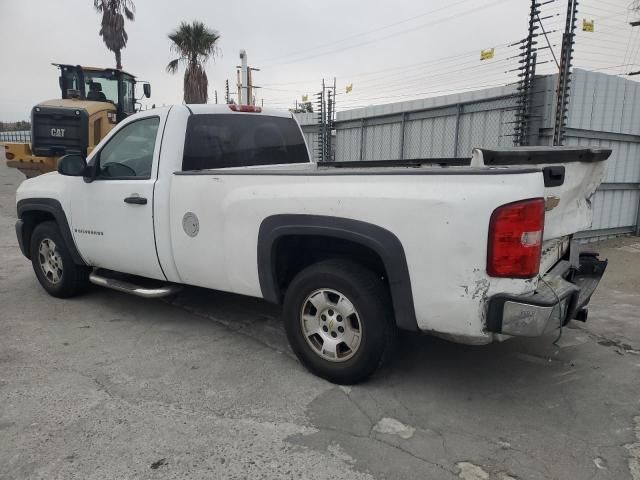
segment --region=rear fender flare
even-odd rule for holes
[[[362,221],[339,217],[291,214],[268,216],[261,223],[258,236],[257,258],[259,280],[263,298],[274,303],[281,303],[283,295],[276,279],[275,246],[279,238],[291,235],[307,235],[332,237],[350,241],[368,247],[381,258],[387,274],[397,327],[408,330],[418,330],[408,268],[405,253],[401,242],[392,232],[376,225]]]

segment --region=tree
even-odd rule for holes
[[[217,41],[221,38],[218,31],[207,28],[202,22],[194,21],[190,24],[184,22],[174,31],[168,35],[171,42],[171,52],[179,56],[167,64],[166,71],[172,74],[176,73],[180,64],[184,64],[186,68],[184,76],[184,103],[208,103],[208,79],[204,67],[209,58],[214,58],[218,51]]]
[[[108,49],[114,52],[116,60],[116,68],[122,70],[121,55],[121,50],[125,48],[128,40],[128,36],[124,28],[125,18],[133,22],[135,15],[135,8],[133,0],[94,0],[94,6],[97,11],[102,14],[101,27],[99,33]]]

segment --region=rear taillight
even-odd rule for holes
[[[495,209],[491,216],[489,228],[487,267],[487,274],[494,277],[529,278],[536,276],[539,270],[544,221],[544,199],[536,198],[507,204]]]
[[[262,108],[258,106],[248,105],[244,105],[230,104],[229,107],[232,111],[239,112],[245,112],[260,113],[262,110]]]

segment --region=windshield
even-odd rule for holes
[[[118,100],[118,82],[116,77],[107,72],[95,72],[85,71],[84,75],[86,98],[87,100],[98,101],[106,101],[117,104]]]

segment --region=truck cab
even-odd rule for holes
[[[108,103],[115,107],[116,117],[117,123],[135,112],[135,87],[136,81],[134,76],[126,72],[117,69],[88,67],[59,64],[53,64],[60,68],[59,82],[62,99],[75,99]],[[151,91],[147,85],[145,92],[149,89],[149,96]]]

